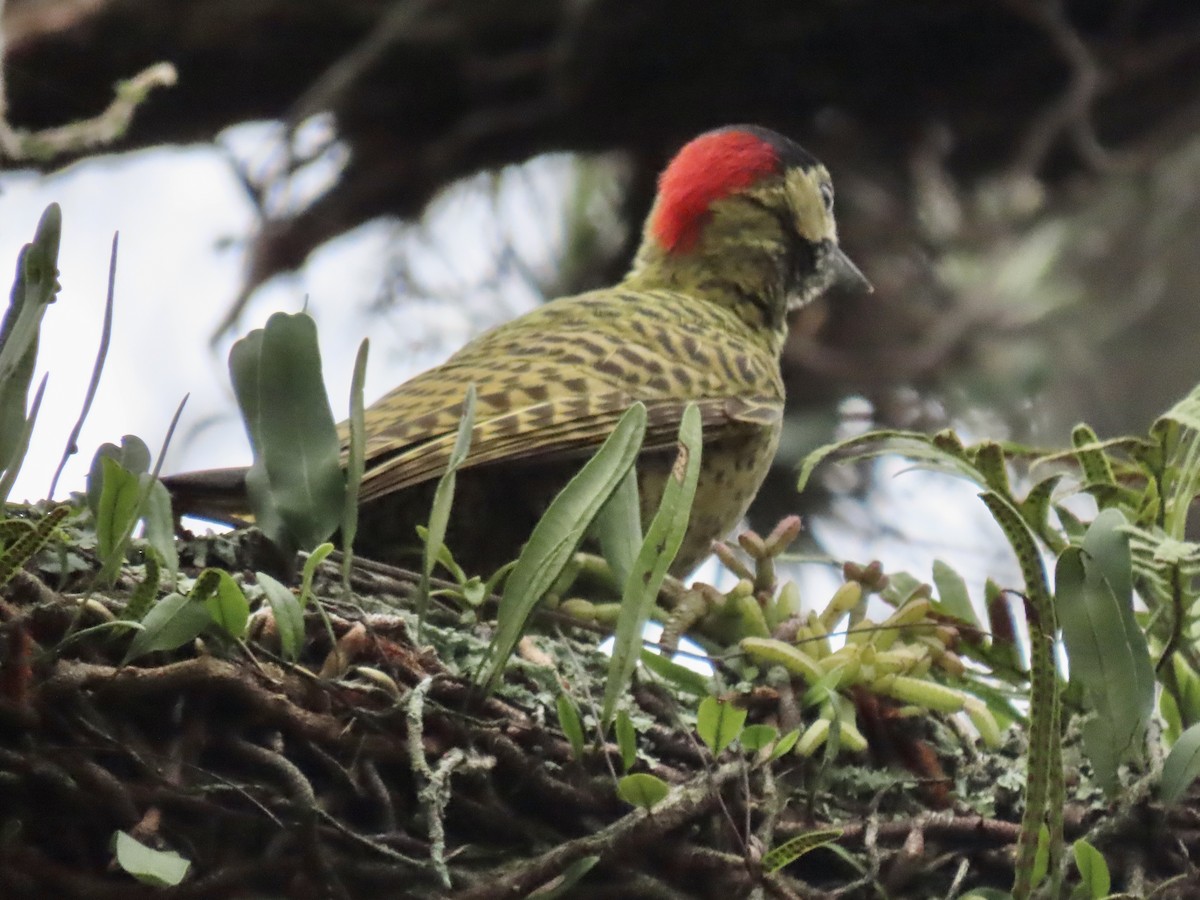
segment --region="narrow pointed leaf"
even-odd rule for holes
[[[1085,744],[1108,791],[1117,790],[1116,764],[1138,751],[1153,708],[1155,677],[1145,636],[1137,622],[1132,607],[1132,563],[1125,518],[1116,508],[1101,512],[1086,531],[1082,549],[1070,548],[1061,553],[1056,571],[1056,604],[1073,678],[1082,683],[1096,715],[1084,730]]]
[[[344,591],[349,591],[350,575],[353,562],[353,546],[357,533],[359,507],[358,500],[365,467],[365,423],[364,390],[369,347],[369,339],[364,339],[359,345],[352,373],[349,408],[350,412],[348,423],[348,443],[345,478],[346,482],[341,527],[343,551],[342,578]]]
[[[1179,801],[1200,774],[1200,722],[1185,730],[1173,746],[1164,763],[1158,793],[1163,802],[1172,803]]]
[[[676,460],[666,480],[659,507],[648,529],[630,575],[625,583],[608,671],[601,719],[605,726],[610,722],[618,701],[629,685],[642,648],[642,634],[667,572],[681,546],[687,530],[699,476],[702,450],[702,430],[700,412],[693,402],[687,406],[681,419]]]
[[[812,850],[832,843],[842,836],[843,830],[839,828],[817,830],[799,835],[772,849],[762,856],[762,866],[765,872],[771,873],[777,871]]]
[[[582,759],[584,748],[584,734],[582,722],[577,706],[571,698],[564,693],[560,693],[556,700],[556,706],[560,728],[562,729],[572,749],[573,756],[576,761]]]
[[[537,525],[505,584],[498,611],[497,632],[490,649],[488,664],[479,681],[487,692],[491,691],[524,630],[529,616],[575,552],[600,508],[606,502],[637,458],[645,432],[647,414],[644,404],[635,403],[621,418],[602,446],[555,498]]]
[[[597,516],[593,527],[600,544],[602,555],[611,567],[619,585],[627,584],[634,567],[642,541],[639,499],[637,485],[636,469],[631,468]]]
[[[296,595],[284,585],[265,573],[257,572],[256,578],[272,611],[283,657],[290,662],[296,661],[303,646],[305,634],[303,611]]]
[[[632,720],[626,710],[622,709],[618,712],[615,723],[615,733],[622,761],[623,770],[627,772],[631,769],[636,761],[637,752],[636,733]]]
[[[423,568],[417,594],[417,634],[420,641],[429,599],[430,581],[435,563],[443,547],[454,497],[457,471],[469,454],[475,417],[476,389],[473,383],[468,386],[462,407],[462,412],[454,446],[451,452],[446,469],[437,484],[432,503],[429,522],[424,541]]]
[[[179,565],[177,544],[175,540],[174,525],[170,495],[162,482],[146,473],[142,478],[142,486],[148,493],[143,507],[144,533],[145,539],[156,552],[168,571],[168,577],[173,581]]]
[[[23,247],[19,255],[9,305],[0,324],[0,470],[19,468],[24,454],[23,442],[27,444],[31,424],[26,414],[26,404],[36,365],[40,325],[48,304],[55,301],[59,288],[57,262],[61,233],[61,210],[57,204],[49,204],[39,221],[33,241]]]
[[[677,688],[697,696],[706,696],[713,690],[711,679],[699,672],[680,664],[653,650],[642,649],[640,659],[644,666],[671,683]]]
[[[977,614],[969,596],[965,581],[955,570],[941,560],[935,560],[933,564],[933,578],[942,612],[967,623],[978,627],[979,623]]]

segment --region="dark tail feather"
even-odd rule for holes
[[[172,499],[173,510],[176,516],[184,515],[237,527],[249,524],[253,521],[246,494],[246,466],[179,473],[162,477]]]

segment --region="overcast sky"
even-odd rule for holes
[[[157,452],[174,409],[185,394],[191,394],[164,471],[248,462],[249,452],[236,415],[225,362],[233,337],[210,348],[209,337],[239,289],[245,236],[252,230],[253,211],[225,156],[216,146],[162,149],[90,160],[45,178],[29,172],[0,175],[0,265],[10,274],[20,247],[31,238],[41,213],[52,200],[62,205],[64,225],[60,261],[62,292],[45,316],[38,371],[51,374],[33,443],[12,499],[43,498],[84,396],[98,344],[112,235],[120,231],[114,326],[105,372],[76,456],[59,482],[58,496],[81,489],[91,455],[99,444],[137,433]],[[351,362],[360,340],[373,336],[367,387],[368,400],[441,359],[477,332],[522,311],[535,301],[531,292],[514,283],[501,305],[455,308],[422,299],[382,316],[371,311],[399,225],[376,221],[322,247],[299,275],[279,277],[258,291],[237,327],[236,337],[262,324],[273,311],[309,308],[317,320],[331,402],[339,419],[346,412]],[[431,217],[433,236],[454,249],[425,265],[429,281],[452,280],[467,282],[484,264],[488,246],[481,198],[468,187],[448,192]],[[269,158],[273,126],[245,126],[223,140],[249,160]],[[566,160],[548,159],[522,180],[562,181]],[[537,264],[546,265],[546,241],[530,241],[523,250]],[[526,223],[533,210],[508,210]],[[305,192],[319,189],[320,180],[309,177]]]

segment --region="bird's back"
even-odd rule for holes
[[[623,290],[619,287],[555,301],[473,340],[445,363],[411,379],[375,402],[367,412],[367,475],[361,496],[367,500],[440,476],[447,463],[462,412],[462,402],[470,383],[476,387],[475,430],[466,468],[494,463],[528,462],[547,457],[586,456],[603,441],[619,417],[635,400],[645,402],[651,414],[646,444],[663,447],[673,442],[683,408],[689,400],[701,404],[707,439],[717,437],[722,429],[740,423],[771,424],[782,414],[783,391],[777,360],[754,332],[730,310],[680,292]]]

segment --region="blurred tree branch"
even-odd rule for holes
[[[414,216],[439,187],[466,174],[551,150],[626,150],[637,164],[656,167],[677,143],[698,130],[729,121],[756,120],[805,137],[829,131],[830,111],[862,147],[846,165],[896,165],[929,122],[940,122],[954,134],[953,169],[974,177],[1007,164],[1035,174],[1104,162],[1098,133],[1114,145],[1145,134],[1175,105],[1200,60],[1200,9],[1189,1],[1063,3],[1058,0],[1008,0],[964,6],[922,0],[796,3],[761,0],[747,5],[615,0],[535,0],[517,5],[383,0],[299,5],[279,0],[161,4],[144,0],[9,0],[4,19],[8,45],[11,115],[22,127],[45,128],[100,105],[96,95],[126,73],[165,58],[178,65],[182,82],[170,98],[151,103],[117,147],[210,139],[223,128],[247,119],[276,118],[294,126],[314,115],[330,112],[352,158],[337,185],[307,209],[262,225],[246,287],[299,265],[315,245],[383,213]]]
[[[267,175],[238,172],[262,218],[248,250],[247,277],[228,321],[261,282],[300,266],[317,246],[367,221],[386,215],[414,221],[443,187],[468,176],[553,151],[619,155],[623,196],[614,206],[629,225],[624,248],[606,247],[591,273],[579,258],[558,291],[610,281],[631,250],[662,162],[682,141],[703,129],[741,120],[758,122],[794,136],[829,163],[838,185],[842,239],[879,288],[871,299],[841,297],[800,317],[787,361],[789,394],[795,404],[826,402],[854,389],[880,401],[897,384],[928,388],[954,366],[1002,371],[1021,391],[1045,381],[1045,372],[1089,353],[1092,317],[1050,340],[1032,334],[1031,319],[1064,308],[994,281],[1012,253],[1041,260],[1023,238],[1034,224],[1062,217],[1072,245],[1082,242],[1087,229],[1124,226],[1105,217],[1104,186],[1127,192],[1188,143],[1200,107],[1200,6],[1191,0],[1010,0],[964,5],[932,0],[701,3],[678,0],[531,0],[518,4],[482,4],[472,0],[317,0],[216,0],[166,4],[145,0],[9,0],[2,11],[11,125],[35,131],[86,117],[109,102],[109,85],[164,58],[179,68],[179,84],[167,95],[150,97],[111,149],[212,140],[226,127],[250,120],[279,120],[285,152]],[[299,144],[306,122],[330,122],[328,141],[346,159],[332,185],[300,208],[272,209],[269,200],[313,159]],[[1102,283],[1114,303],[1136,294],[1155,249],[1126,239],[1106,259],[1127,281],[1112,281],[1094,259],[1084,263],[1090,283]],[[1143,399],[1151,412],[1173,399],[1174,383]],[[1141,270],[1118,251],[1143,252]]]

